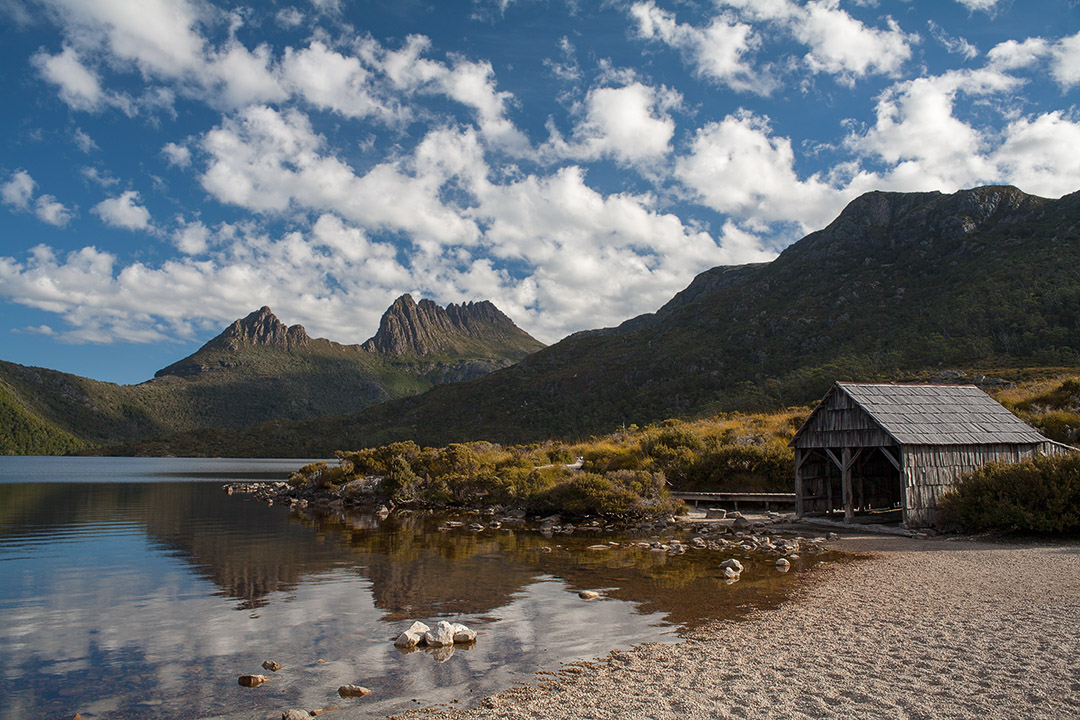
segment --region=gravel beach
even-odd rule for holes
[[[746,718],[898,718],[909,719],[978,718],[1080,718],[1080,544],[1008,543],[870,536],[849,536],[832,544],[836,549],[871,554],[868,560],[822,568],[804,583],[793,600],[743,621],[723,621],[689,632],[686,641],[675,645],[644,645],[562,673],[557,679],[543,679],[484,701],[468,711],[423,710],[424,717],[487,718]]]

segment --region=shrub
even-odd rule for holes
[[[990,531],[1047,534],[1080,534],[1080,453],[1074,452],[1064,456],[1042,457],[1020,463],[991,463],[960,479],[956,487],[938,501],[937,522],[942,529],[973,532]]]
[[[541,509],[563,513],[573,516],[598,515],[626,515],[638,509],[638,496],[629,489],[617,486],[605,477],[590,473],[580,473],[548,489],[537,498],[537,504]]]

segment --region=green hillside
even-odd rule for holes
[[[208,427],[238,430],[267,421],[297,421],[352,412],[376,403],[424,391],[440,383],[479,377],[512,363],[542,345],[518,328],[489,302],[441,308],[426,300],[417,305],[406,295],[389,308],[383,320],[392,328],[375,336],[369,343],[381,342],[387,349],[337,343],[308,337],[302,326],[285,327],[266,307],[239,320],[192,355],[159,371],[154,379],[135,385],[116,385],[46,369],[0,361],[3,414],[11,417],[10,430],[0,436],[0,454],[63,453],[88,445],[125,443]],[[424,337],[426,344],[416,344],[415,337]]]
[[[710,270],[656,314],[633,319],[618,328],[579,333],[479,380],[437,387],[419,396],[392,401],[343,417],[265,428],[232,440],[257,455],[265,439],[314,452],[374,445],[401,439],[434,444],[481,438],[504,442],[527,442],[549,437],[574,438],[671,417],[735,410],[765,410],[816,401],[834,380],[893,380],[946,368],[1076,367],[1080,362],[1080,193],[1054,200],[1032,197],[1012,187],[985,187],[953,193],[869,193],[853,201],[832,224],[792,245],[773,263]],[[198,451],[191,437],[173,444]]]

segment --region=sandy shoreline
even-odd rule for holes
[[[1080,718],[1080,545],[931,540],[859,536],[834,543],[839,550],[873,553],[871,560],[823,569],[791,602],[743,621],[721,621],[692,632],[678,645],[645,645],[610,657],[548,683],[538,682],[489,699],[469,711],[424,711],[424,717],[487,718],[740,718],[751,719],[812,718]]]

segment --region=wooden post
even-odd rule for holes
[[[842,453],[842,497],[845,515],[844,520],[845,524],[850,524],[853,520],[854,513],[851,468],[851,448],[844,447]]]
[[[796,497],[796,516],[801,518],[803,515],[803,497],[804,491],[801,467],[802,463],[802,450],[799,448],[795,448],[794,455],[795,475]]]

